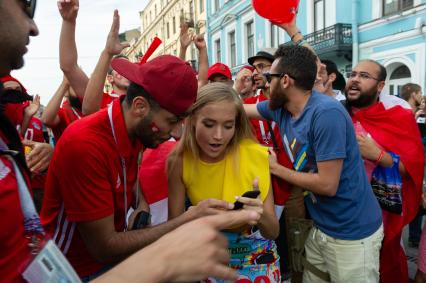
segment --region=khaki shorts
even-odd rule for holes
[[[331,237],[322,232],[317,227],[312,228],[306,241],[305,246],[306,257],[308,261],[319,269],[329,273],[332,282],[360,282],[364,283],[379,282],[379,268],[380,250],[383,237],[383,224],[375,233],[370,236],[360,240],[340,240]],[[303,282],[325,282],[305,269],[303,276]]]

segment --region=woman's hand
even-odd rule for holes
[[[241,203],[243,204],[243,209],[246,210],[251,210],[256,212],[262,217],[264,211],[263,202],[260,197],[260,193],[255,199],[240,196],[236,196],[236,200]],[[253,182],[253,191],[259,191],[258,178],[254,178],[256,179]],[[256,223],[251,223],[251,225],[257,225],[257,221]]]

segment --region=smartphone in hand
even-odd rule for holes
[[[260,193],[260,191],[247,191],[241,196],[243,197],[250,198],[254,199],[258,197]],[[242,209],[244,204],[240,202],[238,200],[234,202],[234,206],[233,210],[237,210]]]

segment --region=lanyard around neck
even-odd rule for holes
[[[74,107],[71,106],[71,109],[74,114],[77,118],[77,119],[81,119],[81,117],[78,113],[74,108]]]
[[[124,227],[125,225],[124,231],[127,231],[127,205],[128,207],[127,200],[127,185],[126,166],[125,159],[119,153],[120,158],[123,175],[124,195]],[[117,146],[117,151],[118,149],[118,144],[115,130],[112,117],[112,109],[113,103],[111,103],[108,107],[108,114],[112,132],[113,137],[115,142]]]

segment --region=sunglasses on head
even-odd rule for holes
[[[34,17],[36,6],[36,0],[21,0],[24,4],[24,10],[26,14],[27,14],[29,18],[33,19]]]

